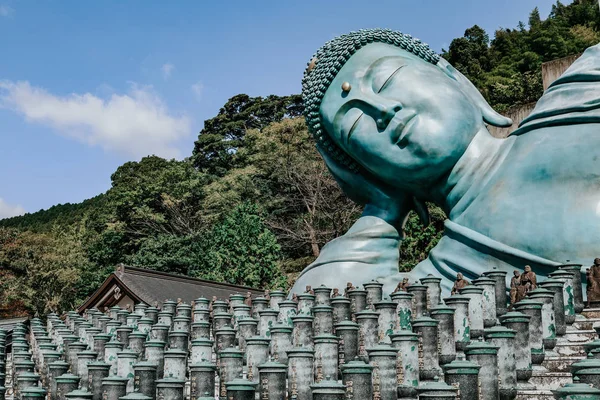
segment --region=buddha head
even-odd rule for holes
[[[392,30],[373,29],[355,32],[335,38],[319,49],[310,62],[303,78],[303,96],[308,127],[316,140],[318,148],[339,183],[341,171],[350,171],[406,193],[415,194],[450,172],[485,123],[500,126],[510,125],[510,120],[498,114],[491,108],[471,82],[423,43],[409,36]],[[345,191],[359,192],[361,188],[354,188],[342,185]]]

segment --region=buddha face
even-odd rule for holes
[[[464,152],[474,136],[483,125],[481,113],[462,90],[452,75],[406,51],[392,45],[381,43],[371,43],[357,51],[343,66],[325,93],[320,110],[324,127],[337,145],[371,173],[390,185],[404,189],[431,184],[435,180],[448,173]]]

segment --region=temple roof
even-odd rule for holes
[[[110,307],[121,302],[125,299],[134,304],[142,302],[149,305],[161,304],[165,300],[176,300],[180,297],[184,302],[189,303],[197,298],[202,297],[210,299],[214,296],[220,299],[226,299],[233,293],[245,294],[250,291],[254,296],[261,294],[262,290],[241,286],[200,279],[141,268],[131,267],[119,264],[116,269],[103,283],[78,309],[80,313],[90,308]]]

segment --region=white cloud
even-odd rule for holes
[[[190,86],[191,89],[198,99],[201,99],[204,90],[204,86],[202,82],[200,82],[200,81]]]
[[[5,202],[4,199],[0,198],[0,219],[7,218],[11,217],[25,214],[25,209],[20,205],[11,205]]]
[[[171,75],[175,67],[174,65],[170,63],[165,63],[161,68],[161,69],[164,79],[168,79]]]
[[[128,94],[113,94],[104,99],[89,93],[60,96],[55,95],[42,88],[33,86],[27,81],[14,82],[10,81],[0,81],[0,108],[8,108],[24,116],[27,121],[53,127],[61,134],[75,138],[91,146],[98,146],[108,151],[115,151],[129,156],[140,157],[153,154],[167,158],[180,157],[180,153],[174,144],[191,133],[189,117],[173,115],[159,96],[149,87],[143,87],[133,84]]]
[[[7,5],[0,5],[0,17],[6,17],[10,16],[14,13],[14,9]]]

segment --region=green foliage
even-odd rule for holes
[[[246,136],[246,145],[239,155],[247,160],[248,166],[233,169],[206,188],[205,207],[203,214],[208,218],[219,218],[224,211],[229,210],[246,200],[261,204],[267,214],[266,223],[275,233],[287,259],[311,256],[315,258],[319,255],[320,249],[327,242],[343,234],[359,216],[361,209],[345,196],[327,169],[316,149],[303,118],[293,118],[274,123],[261,130],[249,130]]]
[[[68,203],[55,205],[46,210],[42,210],[32,213],[26,213],[25,215],[2,219],[0,219],[0,227],[11,228],[24,229],[35,232],[47,232],[53,229],[54,225],[58,223],[65,226],[77,223],[89,213],[102,208],[106,203],[105,194],[101,194],[92,198],[79,203],[74,204]]]
[[[520,22],[518,29],[500,29],[496,31],[494,39],[490,42],[487,34],[476,25],[466,30],[463,38],[454,39],[447,50],[442,55],[476,85],[491,105],[499,111],[504,111],[511,107],[536,101],[541,95],[543,90],[540,70],[542,63],[581,52],[600,41],[600,11],[596,0],[577,0],[569,5],[564,5],[558,1],[552,8],[550,15],[543,21],[537,8],[532,11],[528,19],[529,30]]]
[[[183,236],[179,236],[170,234],[161,234],[155,237],[150,237],[143,241],[138,251],[128,258],[127,264],[152,269],[159,271],[187,275],[198,265],[199,260],[202,256],[203,250],[202,245],[204,237],[199,234],[191,234]]]
[[[412,211],[405,225],[405,237],[400,246],[400,260],[399,271],[409,271],[417,264],[426,258],[429,252],[438,242],[442,236],[444,224],[446,217],[443,211],[436,205],[430,203],[427,204],[431,219],[431,223],[428,226],[424,227],[417,215]]]
[[[244,146],[245,133],[250,129],[261,129],[273,122],[279,121],[285,117],[290,118],[301,116],[303,108],[300,95],[283,96],[251,97],[245,94],[238,94],[227,101],[216,117],[205,121],[203,129],[200,133],[194,146],[192,158],[194,166],[200,170],[212,175],[222,176],[233,167],[243,165],[243,159],[235,154]]]
[[[0,293],[0,304],[6,305],[16,301],[24,303],[27,308],[41,315],[50,311],[56,311],[73,308],[79,299],[77,290],[79,285],[83,284],[81,270],[88,268],[90,264],[81,245],[82,233],[75,226],[68,230],[56,229],[48,233],[20,232],[0,228],[0,268],[11,277],[3,285],[3,289]]]
[[[156,156],[148,156],[137,162],[128,162],[118,168],[111,177],[112,183],[112,188],[107,194],[107,199],[110,204],[116,220],[125,224],[124,230],[134,237],[158,233],[175,234],[187,234],[195,232],[197,227],[194,223],[194,209],[202,197],[202,188],[206,181],[204,175],[200,173],[187,161],[166,160]]]
[[[197,277],[253,287],[266,287],[270,288],[287,287],[287,282],[278,265],[281,258],[281,251],[275,235],[266,227],[263,216],[258,207],[251,203],[245,202],[235,208],[220,222],[212,229],[207,238],[207,243],[202,255],[202,260],[198,269],[192,272]]]

